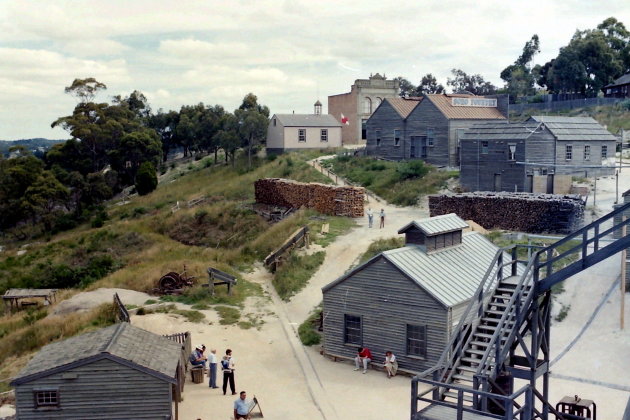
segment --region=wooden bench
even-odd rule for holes
[[[346,361],[350,362],[354,365],[354,357],[352,357],[323,352],[322,353],[323,355],[331,359],[335,362],[340,361]],[[417,372],[406,369],[400,368],[400,365],[397,371],[397,375],[401,374],[405,374],[407,376],[415,376],[419,373]],[[368,367],[374,369],[382,371],[384,368],[384,364],[377,362],[373,360],[368,364]]]

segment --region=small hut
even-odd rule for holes
[[[173,419],[173,401],[177,412],[178,383],[184,380],[180,373],[181,344],[126,323],[121,323],[44,346],[10,384],[15,387],[17,418],[22,419],[141,419]]]

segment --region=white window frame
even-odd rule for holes
[[[320,141],[323,142],[328,142],[328,129],[321,129],[320,132]]]
[[[298,142],[306,142],[306,129],[298,129]]]
[[[371,114],[372,112],[372,102],[371,98],[367,97],[365,97],[364,102],[364,110],[363,108],[364,114]]]
[[[572,145],[565,145],[565,160],[570,161],[572,160],[572,154],[573,148],[572,150]]]
[[[399,129],[395,129],[394,132],[394,146],[400,146],[401,132],[401,130]],[[397,134],[398,132],[398,136]]]
[[[584,148],[584,160],[586,161],[590,161],[591,153],[591,146],[589,145],[585,145]]]
[[[602,145],[601,148],[601,159],[606,159],[608,158],[607,153],[608,150],[607,145]]]
[[[33,392],[35,408],[54,408],[60,406],[60,396],[59,389],[55,388],[51,389],[34,389]]]
[[[433,147],[435,143],[435,128],[431,127],[427,127],[427,146],[429,147]]]
[[[513,143],[512,144],[508,144],[508,160],[511,161],[515,161],[516,159],[516,149],[517,145]]]

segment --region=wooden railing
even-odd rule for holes
[[[274,272],[277,265],[278,265],[278,261],[286,252],[290,250],[294,247],[302,240],[304,240],[304,245],[308,247],[309,237],[309,226],[305,226],[295,231],[279,248],[268,255],[264,260],[264,264],[271,267]]]
[[[186,332],[182,333],[179,333],[162,336],[181,344],[181,349],[180,360],[178,366],[177,377],[178,385],[174,388],[175,392],[175,397],[178,402],[182,402],[182,397],[181,395],[184,389],[185,381],[185,377],[188,367],[188,358],[192,351],[192,347],[191,332]]]
[[[116,310],[117,319],[121,322],[126,322],[130,323],[130,318],[129,313],[125,306],[122,302],[118,294],[116,292],[113,296],[113,299]]]

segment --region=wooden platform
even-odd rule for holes
[[[455,408],[438,405],[432,405],[427,407],[416,414],[415,420],[452,420],[457,419],[457,411]],[[503,417],[490,414],[478,414],[464,411],[462,420],[479,420],[500,419]]]

